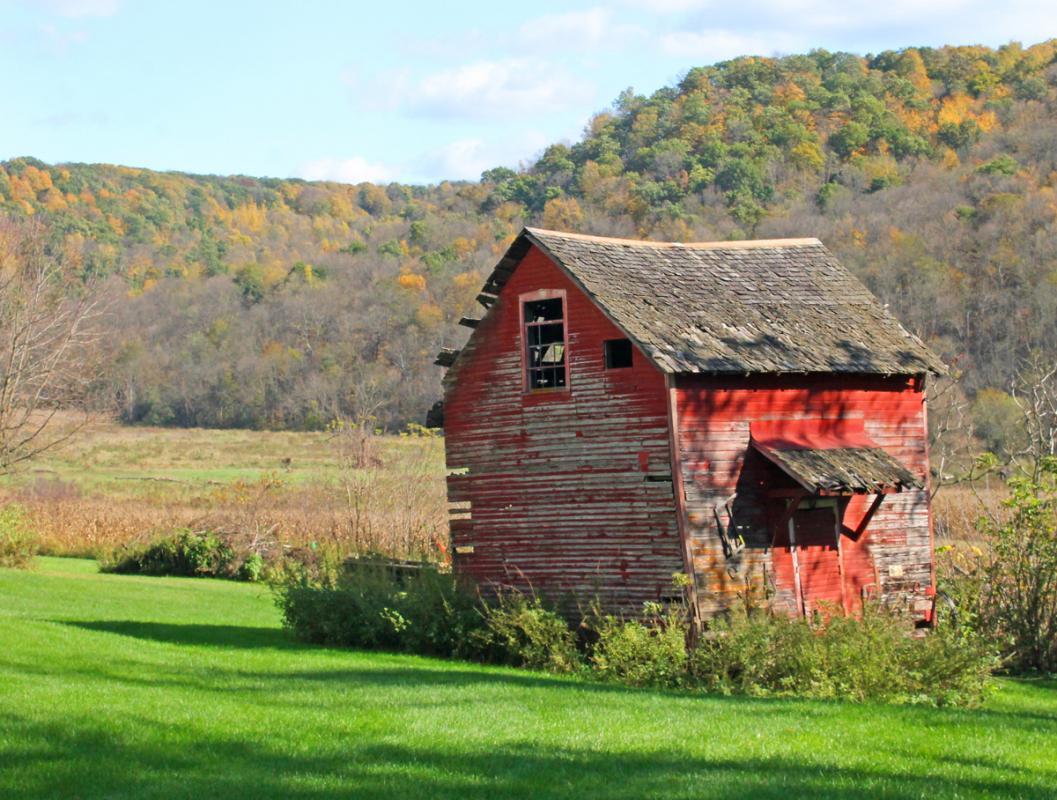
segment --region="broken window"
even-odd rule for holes
[[[606,340],[604,346],[605,365],[606,369],[612,369],[629,368],[633,366],[632,347],[630,340],[626,339]]]
[[[546,299],[528,301],[523,304],[524,338],[526,345],[526,386],[531,390],[540,389],[563,388],[567,385],[567,369],[563,298],[555,297]]]

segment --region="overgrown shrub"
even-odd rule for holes
[[[584,668],[583,657],[577,647],[576,637],[563,616],[546,606],[540,598],[534,595],[528,596],[515,592],[501,593],[492,604],[483,606],[484,628],[478,632],[478,640],[482,643],[481,652],[496,654],[497,659],[513,665],[559,673],[570,673]]]
[[[133,542],[105,554],[100,559],[101,571],[126,574],[131,573],[152,575],[218,577],[238,580],[255,581],[264,579],[268,567],[262,553],[257,549],[240,541],[240,536],[221,531],[181,529],[171,534],[142,543]]]
[[[687,645],[688,617],[685,604],[646,604],[641,618],[626,619],[592,610],[582,622],[579,640],[564,618],[537,596],[506,592],[487,602],[451,575],[431,568],[409,569],[382,560],[349,561],[335,580],[303,575],[288,578],[276,591],[286,626],[300,638],[317,643],[464,658],[563,673],[581,672],[586,676],[633,686],[698,689],[716,692],[878,701],[970,705],[981,702],[997,659],[987,640],[951,625],[915,638],[909,619],[879,606],[866,606],[860,618],[792,619],[745,606],[714,622],[692,650]]]
[[[998,644],[1005,657],[1004,667],[1011,672],[1057,672],[1057,457],[1043,457],[1032,477],[1013,478],[1009,482],[1010,495],[1003,503],[1002,513],[985,515],[980,522],[981,546],[946,547],[941,563],[945,567],[941,587],[952,599],[956,611],[951,620],[960,630],[989,638]]]
[[[715,620],[690,656],[691,682],[713,692],[877,701],[969,705],[979,704],[987,692],[991,672],[998,662],[988,641],[947,626],[918,637],[911,636],[906,617],[877,605],[866,605],[860,618],[834,616],[827,620],[792,618],[744,608],[735,609],[729,616]]]
[[[8,567],[23,568],[29,565],[38,550],[39,538],[32,528],[23,508],[15,503],[0,507],[0,566]]]
[[[626,620],[611,615],[598,617],[593,624],[597,633],[597,639],[591,655],[591,663],[598,677],[635,686],[675,687],[686,683],[687,647],[687,618],[678,605],[666,608],[651,602],[644,608],[644,620]]]
[[[304,575],[291,576],[277,588],[277,601],[282,611],[285,625],[302,640],[329,645],[401,651],[450,657],[474,657],[480,654],[483,639],[477,634],[485,625],[474,593],[462,587],[453,575],[426,566],[414,571],[398,572],[382,560],[349,561],[335,580],[321,582]]]

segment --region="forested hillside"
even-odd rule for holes
[[[683,240],[818,235],[911,328],[963,373],[965,392],[994,407],[1019,361],[1036,350],[1057,358],[1057,40],[1030,47],[911,49],[868,57],[819,51],[776,59],[745,58],[690,70],[680,83],[643,98],[629,90],[590,122],[581,142],[554,145],[519,173],[502,167],[485,173],[481,182],[420,187],[195,176],[100,165],[46,165],[26,157],[1,164],[0,199],[5,213],[44,219],[55,254],[86,275],[116,275],[108,341],[112,368],[98,380],[99,397],[131,421],[184,425],[319,427],[338,414],[373,415],[389,427],[420,419],[439,394],[440,370],[429,365],[440,345],[457,345],[466,332],[454,323],[471,308],[482,277],[523,223],[583,232]]]

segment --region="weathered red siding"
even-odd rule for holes
[[[666,595],[673,572],[684,570],[673,492],[665,376],[636,350],[632,369],[605,370],[602,343],[625,335],[535,246],[521,262],[446,377],[445,422],[449,501],[453,504],[452,541],[456,568],[484,585],[501,584],[530,588],[558,599],[600,597],[608,606],[629,612],[639,611],[643,602]],[[524,392],[519,295],[539,290],[565,290],[569,370],[569,391]]]
[[[677,379],[675,393],[682,480],[686,501],[686,525],[690,541],[699,604],[704,618],[730,605],[749,584],[774,593],[778,602],[795,609],[788,552],[772,551],[776,501],[766,499],[766,490],[780,485],[784,477],[776,467],[750,448],[750,424],[766,420],[861,420],[869,437],[927,482],[927,439],[923,390],[918,378],[841,375],[797,376],[760,376],[734,377],[683,376]],[[857,495],[842,507],[841,557],[848,606],[855,607],[865,594],[905,603],[922,617],[930,606],[933,583],[928,491],[922,490],[888,495],[861,536],[852,538],[873,498]],[[828,597],[839,598],[839,586],[816,571],[838,567],[836,553],[818,549],[810,553],[815,590]],[[810,529],[816,522],[808,511],[803,523]],[[719,526],[732,530],[725,543]],[[778,547],[788,540],[782,531]],[[725,506],[728,502],[733,513],[731,521]]]

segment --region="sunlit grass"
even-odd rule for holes
[[[1006,683],[986,708],[974,711],[694,696],[615,688],[526,672],[401,656],[320,649],[291,642],[282,631],[267,590],[220,581],[96,575],[93,562],[44,558],[35,572],[0,571],[0,796],[105,797],[409,797],[434,798],[555,797],[918,798],[1052,796],[1057,782],[1057,688],[1051,683]]]

